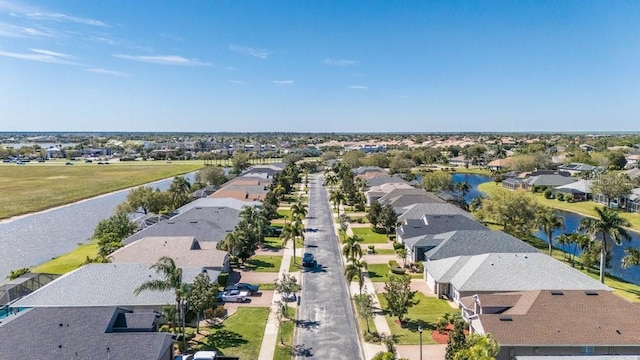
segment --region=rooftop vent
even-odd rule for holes
[[[500,316],[499,319],[501,321],[507,322],[511,322],[513,321],[512,317],[506,316]]]
[[[552,293],[550,294],[555,296],[559,295],[563,295],[565,294],[561,291],[555,290],[553,290],[549,293]]]
[[[588,296],[597,296],[599,295],[598,292],[592,291],[585,291],[585,294]]]
[[[196,220],[192,220],[191,219],[190,223],[194,224],[199,222]]]

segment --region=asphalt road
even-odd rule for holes
[[[311,252],[317,261],[317,267],[302,272],[302,284],[295,342],[296,359],[314,358],[319,359],[344,359],[355,360],[364,358],[361,349],[355,320],[344,275],[341,254],[332,223],[332,215],[326,191],[323,185],[323,176],[318,174],[311,176],[309,184],[309,193],[310,199],[307,220],[307,230],[305,240],[305,252]]]

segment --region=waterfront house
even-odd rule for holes
[[[486,334],[490,333],[501,346],[496,360],[526,359],[530,356],[544,356],[544,359],[556,359],[560,356],[575,358],[592,358],[596,355],[603,359],[616,359],[615,355],[640,354],[640,328],[637,323],[640,318],[640,307],[618,296],[603,290],[539,290],[497,294],[477,294],[460,299],[463,316],[469,323],[470,333]]]
[[[585,180],[581,179],[581,180],[564,185],[558,186],[554,188],[555,192],[560,192],[566,194],[566,196],[571,196],[571,200],[582,201],[588,200],[592,198],[591,186],[592,182],[591,180]]]
[[[52,359],[126,359],[173,360],[173,341],[171,333],[158,332],[159,313],[147,311],[134,311],[119,307],[109,307],[48,307],[36,308],[23,311],[4,320],[0,325],[0,340],[1,358],[6,359],[22,359],[29,360]]]
[[[230,231],[227,227],[231,225],[222,226],[212,221],[206,220],[196,220],[176,218],[158,222],[137,232],[122,241],[126,245],[146,237],[171,236],[189,236],[197,238],[200,242],[210,242],[217,243],[223,240]]]
[[[461,215],[472,219],[474,217],[468,212],[463,210],[459,207],[452,204],[441,202],[434,202],[430,203],[422,203],[414,204],[401,208],[398,212],[398,216],[397,223],[403,223],[409,219],[418,219],[422,218],[426,215]]]

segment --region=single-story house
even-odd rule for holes
[[[195,237],[163,236],[157,237],[148,237],[142,238],[117,250],[110,255],[113,263],[141,263],[154,264],[162,257],[166,256],[172,258],[178,267],[194,267],[222,272],[228,272],[230,256],[228,252],[216,249],[216,243],[208,242],[199,242]],[[210,279],[215,282],[218,277]]]
[[[396,213],[403,208],[414,204],[425,203],[433,203],[435,202],[440,203],[445,202],[433,194],[429,193],[422,189],[418,189],[414,188],[410,189],[395,189],[378,199],[378,202],[382,205],[390,205],[395,209]]]
[[[212,242],[217,243],[223,240],[230,231],[227,226],[222,227],[214,222],[206,220],[193,220],[176,218],[162,221],[141,230],[123,240],[124,245],[129,244],[146,237],[169,236],[189,236],[197,238],[200,242]]]
[[[492,161],[487,164],[488,169],[492,171],[497,171],[502,169],[508,167],[511,161],[511,159],[507,158],[504,158],[500,159],[496,159]]]
[[[501,185],[504,188],[511,190],[516,190],[521,188],[522,186],[522,180],[519,179],[515,177],[509,177],[502,180]]]
[[[144,309],[156,311],[161,311],[164,306],[175,304],[175,294],[171,291],[144,291],[137,295],[134,294],[135,289],[145,282],[152,280],[164,280],[163,276],[155,272],[148,263],[141,264],[129,263],[95,263],[86,265],[63,275],[41,288],[9,305],[14,308],[63,307],[124,307],[130,309]],[[205,270],[200,267],[183,268],[183,282],[191,284],[197,275]],[[215,271],[206,271],[214,279],[220,274]]]
[[[23,359],[28,360],[51,359],[124,359],[172,360],[174,355],[172,334],[158,331],[159,313],[144,311],[136,311],[112,306],[106,307],[46,307],[29,309],[4,319],[0,325],[0,347],[3,359]],[[95,282],[101,282],[96,278]]]
[[[560,186],[569,184],[578,180],[569,176],[565,176],[558,174],[543,174],[541,175],[531,176],[527,178],[522,181],[523,187],[528,190],[530,190],[535,186],[544,186],[548,187],[553,188]]]
[[[604,205],[613,208],[617,208],[624,209],[631,212],[640,212],[640,188],[636,188],[631,190],[629,194],[610,201],[606,195],[600,194],[593,194],[593,201]]]
[[[441,241],[437,246],[426,250],[425,257],[427,261],[437,260],[459,256],[470,256],[491,253],[538,253],[537,249],[521,240],[501,231],[485,230],[459,230],[436,235]]]
[[[377,201],[384,196],[392,191],[396,189],[416,189],[405,181],[403,182],[390,182],[377,186],[373,186],[368,190],[364,193],[365,195],[367,205],[371,205],[372,203]]]
[[[583,163],[569,163],[571,164],[567,164],[559,166],[558,165],[558,169],[561,170],[566,171],[572,174],[577,174],[583,172],[589,172],[594,170],[595,166]]]
[[[520,291],[535,290],[597,290],[612,291],[609,287],[554,259],[545,254],[538,252],[534,253],[492,253],[468,256],[458,256],[424,262],[426,283],[432,291],[440,297],[446,297],[458,302],[460,298],[477,294]]]
[[[413,204],[403,208],[398,213],[399,215],[397,221],[399,223],[403,223],[408,219],[419,219],[427,215],[460,215],[472,218],[474,217],[468,212],[455,205],[442,202],[435,202],[431,203],[423,203]]]
[[[640,328],[637,323],[640,318],[640,307],[618,296],[603,290],[538,290],[497,294],[479,294],[462,298],[460,302],[463,310],[463,316],[469,323],[470,333],[491,334],[501,346],[496,360],[527,359],[531,356],[557,359],[558,356],[566,356],[566,359],[593,359],[594,355],[604,356],[609,360],[607,355],[640,355]]]
[[[581,180],[564,185],[555,187],[555,191],[571,195],[574,200],[584,201],[589,199],[592,197],[591,186],[592,180],[587,180],[581,179]]]

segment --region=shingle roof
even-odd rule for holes
[[[422,202],[444,202],[438,198],[434,195],[429,193],[422,189],[410,188],[406,188],[404,189],[394,189],[378,200],[381,205],[391,204],[401,197],[406,196],[413,196],[424,197],[425,201]],[[406,204],[405,207],[412,204]]]
[[[527,244],[521,240],[503,232],[497,231],[492,231],[488,230],[460,230],[440,235],[442,239],[437,246],[426,253],[426,257],[431,260],[435,260],[449,257],[478,255],[489,253],[538,253],[537,249]]]
[[[170,334],[154,332],[131,332],[124,328],[119,328],[117,333],[109,330],[109,323],[120,314],[130,311],[119,308],[109,307],[100,308],[84,307],[80,308],[37,308],[24,311],[10,319],[5,319],[0,326],[0,347],[3,359],[22,359],[29,360],[52,359],[91,359],[95,358],[130,359],[166,359],[170,354],[173,341]],[[151,316],[155,318],[156,314],[147,312],[147,319]],[[136,311],[130,315],[141,314]]]
[[[640,307],[618,296],[605,291],[565,291],[560,292],[542,291],[526,292],[522,293],[520,300],[529,303],[517,310],[518,304],[500,314],[480,314],[479,318],[485,332],[491,333],[502,346],[525,345],[558,346],[640,346],[640,328],[637,323],[640,318]],[[485,306],[485,295],[479,294],[480,302]],[[500,320],[508,317],[509,321]]]
[[[471,214],[452,204],[440,202],[434,202],[432,203],[420,203],[407,206],[402,209],[402,211],[398,217],[398,222],[403,222],[408,219],[417,219],[421,218],[425,215],[461,215],[472,218]]]
[[[174,216],[173,219],[186,220],[205,220],[215,224],[222,230],[227,231],[233,231],[240,219],[240,211],[241,210],[227,207],[194,207]]]
[[[220,270],[224,269],[229,255],[226,251],[217,250],[214,244],[210,243],[200,243],[195,237],[148,237],[142,238],[124,247],[117,250],[110,255],[113,263],[142,263],[155,264],[162,256],[170,256],[178,267],[195,267],[216,269]]]
[[[405,223],[398,228],[398,234],[404,238],[410,238],[430,234],[440,234],[457,230],[488,230],[485,226],[474,220],[464,215],[426,215],[419,219],[409,219],[405,220]]]
[[[408,184],[409,183],[405,180],[399,177],[385,174],[384,175],[380,175],[374,176],[368,179],[367,181],[369,186],[371,187],[378,186],[389,183],[404,183]]]
[[[161,306],[175,304],[175,294],[171,291],[160,292],[156,291],[143,291],[138,296],[134,295],[134,290],[143,283],[155,279],[163,280],[164,278],[151,269],[149,264],[107,263],[109,264],[89,264],[62,276],[45,286],[26,296],[11,305],[14,307],[75,307],[98,306]],[[193,277],[187,277],[183,272],[183,281],[189,283],[193,281]],[[198,268],[197,272],[201,272],[202,268]],[[185,273],[188,268],[184,268]]]
[[[603,290],[610,291],[610,288],[572,268],[542,253],[491,253],[460,258],[469,258],[461,269],[451,278],[450,282],[458,291],[471,292],[501,292],[535,290]],[[434,260],[426,263],[427,268],[431,265],[448,259]]]
[[[576,181],[578,179],[555,174],[544,174],[542,175],[532,176],[522,181],[526,184],[530,186],[559,186],[569,184]]]
[[[239,210],[246,206],[258,206],[263,205],[259,202],[249,201],[244,201],[232,198],[199,198],[183,206],[175,211],[179,213],[184,213],[193,208],[199,207],[203,208],[210,207],[216,207],[220,208],[224,207]]]
[[[189,236],[197,238],[200,241],[220,242],[224,239],[228,231],[220,226],[210,221],[202,220],[183,220],[179,218],[163,221],[141,230],[127,238],[122,243],[129,244],[140,239],[145,237],[168,236]]]

